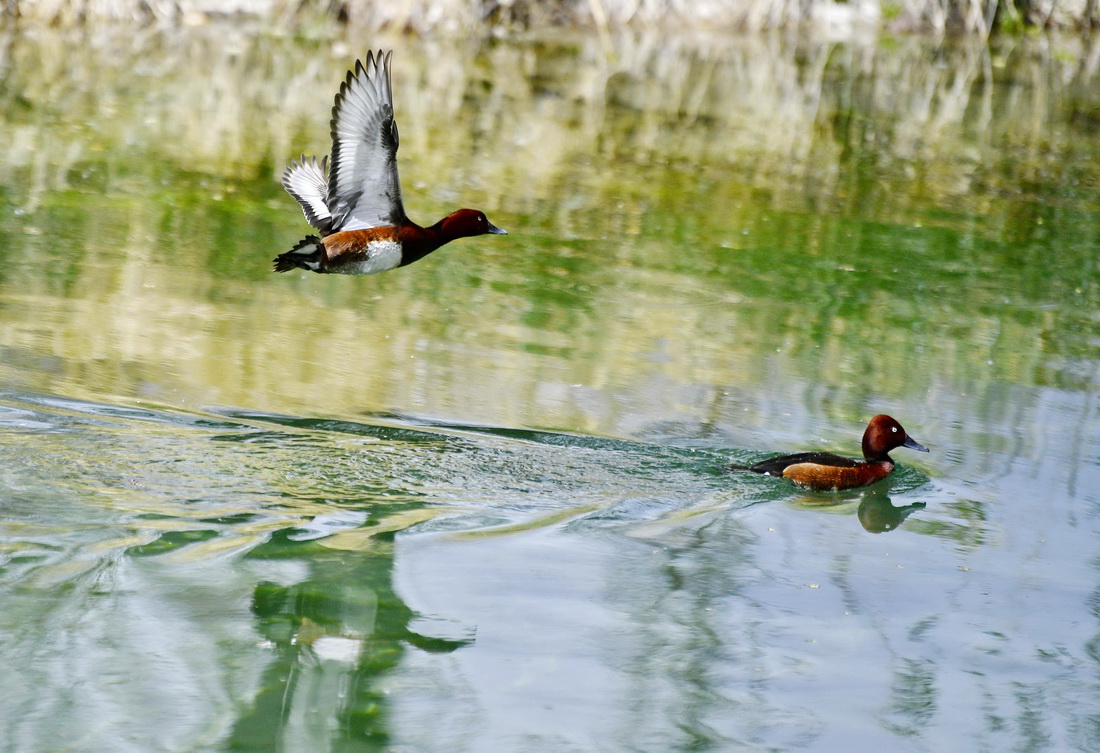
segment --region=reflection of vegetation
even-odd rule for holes
[[[989,538],[989,515],[986,505],[981,502],[970,499],[962,499],[942,505],[937,518],[916,518],[907,525],[907,529],[913,532],[943,538],[950,538],[957,542],[960,547],[970,550],[976,549],[987,543]]]
[[[224,404],[313,411],[395,407],[443,410],[459,391],[466,413],[504,424],[542,424],[539,402],[562,402],[574,385],[605,386],[659,366],[667,381],[745,400],[780,373],[809,374],[846,410],[927,389],[929,375],[976,395],[1001,383],[1086,388],[1097,380],[1096,190],[1100,177],[1096,123],[1099,55],[1076,40],[1044,40],[1004,46],[902,44],[892,49],[764,38],[731,42],[641,34],[612,37],[609,49],[590,39],[510,45],[403,40],[394,73],[407,204],[415,217],[436,215],[462,196],[517,229],[506,248],[466,243],[415,271],[374,279],[272,279],[269,258],[303,229],[298,210],[276,183],[280,165],[297,152],[324,149],[332,89],[354,52],[319,53],[315,46],[274,38],[225,37],[231,30],[210,27],[177,35],[96,33],[77,41],[61,32],[6,37],[0,48],[0,152],[8,169],[0,177],[1,345],[13,353],[49,352],[61,359],[33,378],[48,387],[63,378],[102,393],[157,395],[175,388]],[[587,432],[607,427],[599,409],[578,407],[564,424]]]
[[[937,676],[937,667],[933,661],[926,659],[899,659],[900,666],[895,672],[892,702],[889,717],[884,726],[896,734],[907,737],[917,737],[936,715],[937,709],[935,680]]]
[[[309,579],[286,586],[270,582],[259,582],[253,596],[253,609],[260,631],[278,654],[265,672],[262,687],[250,710],[235,725],[229,748],[233,750],[285,750],[328,749],[325,741],[340,750],[387,750],[390,739],[386,694],[379,684],[400,660],[406,643],[431,652],[450,652],[470,642],[425,637],[408,629],[414,614],[392,590],[392,546],[381,552],[348,556],[347,552],[331,551],[316,542],[296,542],[284,532],[278,532],[265,544],[252,550],[248,558],[297,561],[308,567]]]

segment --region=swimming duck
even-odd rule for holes
[[[870,420],[862,440],[863,462],[831,453],[811,452],[775,457],[750,466],[731,465],[730,470],[742,470],[786,478],[797,484],[819,491],[834,491],[862,487],[885,478],[894,470],[895,464],[888,453],[899,446],[927,453],[928,449],[909,437],[904,428],[892,417],[879,414]]]
[[[408,218],[403,207],[396,160],[399,138],[393,110],[390,65],[392,52],[369,52],[364,63],[358,59],[337,92],[331,118],[332,158],[302,157],[283,170],[282,185],[301,205],[306,219],[320,234],[308,236],[273,261],[276,273],[298,268],[320,273],[375,274],[413,263],[452,240],[485,234],[508,234],[490,222],[481,210],[459,209],[428,228],[419,226]]]

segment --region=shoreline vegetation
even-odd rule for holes
[[[520,31],[553,28],[595,28],[602,33],[629,28],[725,31],[809,30],[837,38],[873,34],[879,31],[987,35],[1037,29],[1100,29],[1100,0],[743,0],[405,0],[399,3],[385,0],[4,0],[0,5],[0,21],[42,24],[66,27],[103,23],[168,24],[197,25],[229,17],[303,30],[327,23],[339,23],[360,31],[381,30],[404,33],[471,33],[475,31]]]

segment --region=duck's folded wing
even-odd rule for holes
[[[335,99],[331,128],[333,142],[328,194],[334,232],[400,224],[405,220],[396,161],[399,139],[393,111],[389,64],[392,54],[379,52],[367,54],[365,64],[357,60],[354,71],[349,72]]]
[[[748,468],[753,471],[770,475],[781,476],[786,468],[792,465],[807,463],[812,464],[836,467],[851,468],[857,467],[860,463],[856,460],[831,453],[823,452],[807,452],[777,457],[762,461]]]
[[[327,156],[319,164],[315,156],[308,159],[302,154],[301,162],[293,161],[283,172],[282,185],[299,203],[309,224],[326,235],[331,229],[332,217],[327,204],[328,188],[328,180],[326,176]]]

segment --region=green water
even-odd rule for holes
[[[1047,37],[970,46],[890,39],[872,45],[659,34],[472,42],[394,38],[394,83],[406,209],[425,224],[460,206],[478,207],[511,235],[462,240],[401,271],[365,278],[270,273],[270,261],[309,229],[277,177],[292,156],[325,151],[332,96],[360,43],[316,30],[295,38],[218,24],[179,31],[8,32],[0,38],[0,592],[0,751],[29,751],[1086,751],[1100,749],[1100,404],[1100,56],[1095,44]],[[773,479],[726,474],[725,465],[808,448],[855,454],[868,417],[891,413],[931,453],[894,452],[900,468],[889,481],[862,492],[808,495]]]

